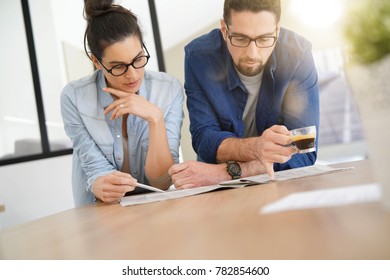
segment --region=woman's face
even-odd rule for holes
[[[129,66],[126,72],[122,75],[118,76],[114,76],[105,69],[111,69],[119,64],[128,64],[132,62],[141,55],[145,55],[141,42],[137,36],[130,36],[122,41],[113,44],[106,47],[100,62],[94,57],[92,58],[96,68],[102,70],[106,78],[107,86],[116,89],[131,93],[137,93],[142,83],[144,75],[144,67],[139,69]]]

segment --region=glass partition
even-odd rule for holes
[[[2,74],[0,80],[3,87],[0,96],[0,165],[34,159],[70,153],[72,145],[64,130],[60,110],[60,95],[63,88],[68,82],[88,75],[94,72],[92,63],[84,53],[83,39],[86,26],[86,22],[83,16],[84,1],[78,0],[59,1],[55,0],[23,0],[19,1],[11,0],[1,0],[0,5],[0,35],[2,39],[0,58],[2,62]],[[149,6],[154,1],[134,0],[124,0],[119,3],[134,12],[138,16],[144,36],[145,43],[152,56],[146,68],[152,70],[160,70],[155,41],[156,19],[152,20]]]
[[[31,67],[24,23],[21,1],[6,0],[0,1],[0,35],[2,39],[0,55],[0,60],[2,63],[2,73],[0,76],[0,83],[2,87],[0,98],[0,161],[23,156],[42,153],[38,118]]]

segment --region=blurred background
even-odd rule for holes
[[[0,203],[5,204],[5,211],[0,214],[0,228],[4,228],[74,207],[71,189],[71,143],[64,132],[60,112],[59,96],[64,85],[70,81],[93,73],[93,65],[83,52],[83,37],[86,25],[83,15],[83,0],[1,0],[0,5],[0,35],[2,39],[0,58],[2,65],[0,79],[2,87],[0,94]],[[366,144],[358,110],[343,69],[348,60],[348,47],[343,37],[343,28],[348,11],[354,4],[354,0],[282,0],[282,26],[292,30],[311,41],[319,78],[321,109],[321,122],[319,136],[319,155],[317,163],[322,164],[342,162],[363,159],[367,156]],[[163,70],[178,78],[184,83],[184,46],[194,38],[220,26],[224,0],[204,0],[192,1],[160,0],[156,1],[136,0],[123,0],[116,2],[128,8],[138,15],[144,33],[146,44],[152,56],[147,68],[153,70]],[[181,160],[195,159],[188,127],[188,114],[185,107],[186,116],[182,131]]]

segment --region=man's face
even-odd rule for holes
[[[260,43],[263,37],[268,41],[270,37],[275,36],[279,33],[279,26],[273,13],[266,11],[255,13],[248,11],[239,12],[233,11],[231,13],[231,21],[228,27],[222,19],[221,21],[221,31],[226,42],[235,66],[240,73],[247,76],[254,76],[260,73],[264,68],[275,46],[275,43],[273,46],[265,48],[260,48],[256,46],[255,41],[251,41],[247,47],[240,47],[232,45],[229,35],[234,36],[240,40],[240,37],[253,39],[258,38]]]

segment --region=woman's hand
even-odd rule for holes
[[[111,120],[115,119],[127,114],[135,115],[142,118],[149,122],[156,122],[162,119],[162,112],[158,107],[151,103],[143,97],[138,95],[139,94],[125,92],[111,88],[103,88],[104,91],[113,95],[119,98],[113,102],[105,109],[104,114],[108,114],[112,110]]]
[[[133,178],[130,174],[118,171],[114,172],[97,178],[96,179],[93,185],[93,192],[96,198],[104,202],[113,202],[117,201],[124,196],[126,192],[133,191],[135,188],[137,180]]]

